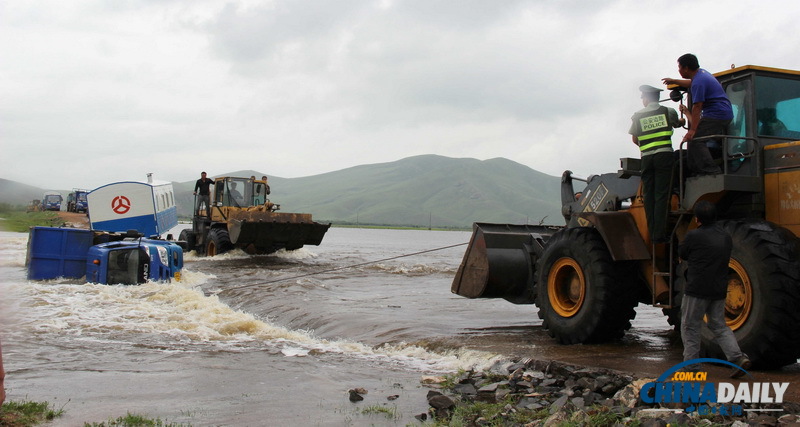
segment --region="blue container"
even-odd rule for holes
[[[93,231],[82,229],[47,227],[31,227],[30,231],[26,261],[28,272],[27,279],[32,280],[41,280],[54,279],[59,277],[70,278],[80,278],[86,275],[86,257],[89,249],[93,244]]]

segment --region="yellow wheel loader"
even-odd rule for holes
[[[213,199],[210,205],[198,210],[195,204],[192,228],[182,230],[178,239],[186,242],[186,248],[208,256],[220,254],[235,248],[239,248],[250,254],[268,254],[281,249],[292,250],[298,249],[306,245],[319,245],[331,224],[314,223],[311,214],[278,212],[280,206],[272,203],[267,197],[270,192],[268,182],[254,178],[226,177],[217,177],[214,183]]]
[[[694,204],[704,199],[716,204],[721,225],[731,234],[734,246],[729,266],[725,316],[742,348],[759,367],[776,367],[796,363],[800,355],[800,182],[800,71],[746,65],[714,74],[726,90],[735,114],[727,133],[706,138],[721,143],[719,161],[723,174],[687,178],[684,144],[679,147],[668,223],[671,233],[668,244],[652,244],[640,193],[640,159],[621,159],[620,171],[580,178],[567,171],[561,176],[562,211],[566,225],[543,226],[475,223],[472,238],[452,284],[452,292],[468,298],[503,298],[515,304],[536,304],[544,327],[552,337],[564,344],[601,342],[620,338],[630,326],[639,302],[661,307],[671,325],[680,326],[680,304],[686,267],[678,258],[677,249],[687,232],[697,226],[692,218]],[[703,354],[710,357],[722,356],[706,328],[703,333]],[[684,92],[676,88],[671,95],[672,100],[683,102]]]

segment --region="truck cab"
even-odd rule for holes
[[[87,198],[88,190],[78,190],[76,189],[69,193],[67,200],[67,212],[88,213],[88,205]]]
[[[47,193],[43,196],[42,205],[42,210],[49,211],[60,211],[63,198],[60,194],[52,192],[54,193]]]
[[[127,238],[120,241],[99,244],[91,247],[87,253],[86,264],[86,280],[92,283],[115,284],[125,284],[129,285],[143,283],[149,280],[162,281],[180,280],[180,271],[183,265],[182,250],[178,245],[167,241],[149,239]]]

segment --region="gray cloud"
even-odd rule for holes
[[[555,176],[568,167],[584,175],[616,169],[618,157],[638,155],[626,134],[631,113],[640,106],[636,89],[641,84],[659,84],[661,77],[676,75],[675,58],[689,50],[699,54],[702,66],[716,72],[734,63],[800,68],[792,49],[798,42],[791,17],[798,7],[793,1],[770,1],[753,10],[749,2],[677,1],[670,8],[691,8],[692,16],[680,17],[662,10],[661,2],[618,0],[607,2],[556,1],[369,1],[210,0],[46,1],[36,3],[8,2],[0,4],[0,105],[3,178],[43,185],[55,182],[90,187],[121,179],[136,179],[151,171],[165,179],[192,179],[199,168],[219,172],[251,168],[279,176],[302,176],[425,153],[482,158],[504,156]],[[704,16],[705,26],[697,25],[693,16]],[[93,154],[74,157],[76,148]],[[41,163],[59,166],[41,170]]]

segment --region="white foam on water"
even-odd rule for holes
[[[304,247],[295,250],[289,251],[281,249],[270,255],[283,259],[300,260],[304,260],[312,258],[315,258],[319,255]]]
[[[254,345],[275,349],[288,357],[300,357],[315,354],[331,353],[364,359],[379,359],[390,364],[428,371],[448,371],[464,368],[489,366],[497,358],[487,353],[463,350],[444,352],[433,352],[418,346],[401,343],[375,347],[349,340],[329,340],[315,337],[312,331],[294,330],[270,323],[251,314],[231,308],[214,295],[207,296],[197,287],[213,277],[206,274],[184,269],[182,282],[164,283],[150,282],[137,286],[59,283],[55,281],[22,283],[15,290],[25,295],[27,314],[36,319],[27,324],[32,333],[69,335],[94,340],[126,340],[136,343],[144,337],[160,336],[159,345],[168,350],[174,345],[184,347],[191,344],[216,345],[222,350],[252,349]]]
[[[209,257],[210,256],[199,255],[196,251],[184,252],[184,262],[195,262],[199,261],[208,262],[216,262],[233,260],[246,259],[252,256],[240,249],[233,249],[222,254]]]
[[[215,262],[233,260],[246,259],[252,257],[264,256],[266,255],[252,255],[248,254],[242,250],[237,248],[221,254],[210,257],[198,254],[197,251],[184,252],[184,262],[198,262],[202,261]],[[274,257],[290,260],[305,260],[318,257],[317,254],[305,248],[301,248],[296,250],[288,251],[281,249],[265,256]]]
[[[21,233],[1,232],[2,236],[0,239],[0,266],[17,267],[25,267],[26,250],[28,239],[28,233]]]
[[[443,274],[454,274],[456,270],[452,266],[432,264],[408,264],[400,262],[402,263],[393,264],[377,263],[367,265],[365,269],[391,274],[402,275],[420,275]]]
[[[416,345],[400,343],[375,347],[347,339],[332,340],[316,337],[312,331],[292,330],[227,305],[216,295],[207,295],[201,290],[200,285],[212,285],[216,276],[183,268],[181,282],[163,283],[150,282],[136,286],[90,284],[56,279],[45,281],[10,280],[0,284],[4,300],[2,305],[20,328],[14,333],[41,334],[45,340],[52,334],[107,343],[126,343],[131,344],[152,343],[164,351],[187,351],[193,346],[215,346],[224,351],[241,351],[259,347],[280,352],[287,357],[299,357],[327,353],[368,360],[426,371],[450,371],[461,368],[489,366],[500,357],[482,352],[459,349],[448,351],[431,351]],[[27,233],[5,233],[0,240],[0,250],[8,253],[3,262],[14,270],[24,267]],[[317,256],[313,252],[302,250],[278,253],[274,256],[302,259]],[[233,251],[216,257],[202,257],[203,261],[246,258],[250,256],[241,251]]]

